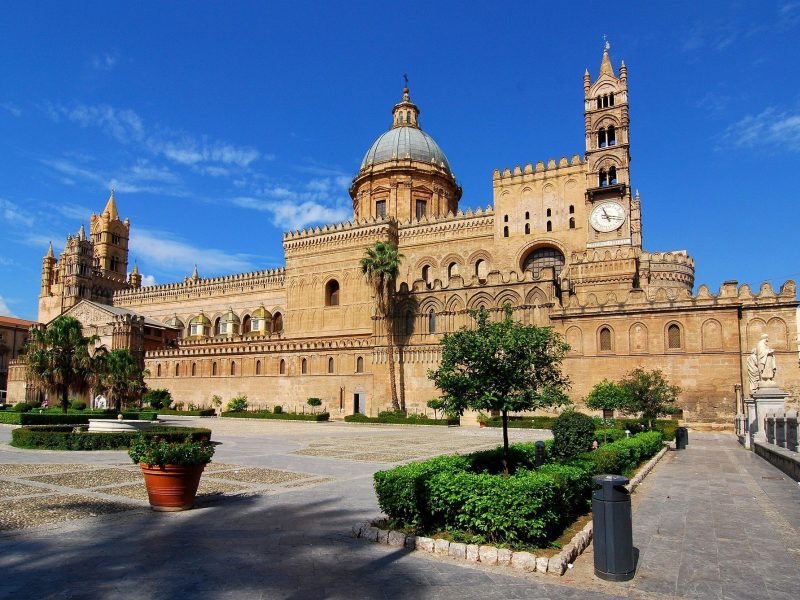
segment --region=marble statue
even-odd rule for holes
[[[777,368],[773,349],[768,345],[768,334],[762,334],[760,339],[756,346],[752,351],[747,361],[747,370],[751,393],[761,388],[768,387],[777,387],[774,380]]]

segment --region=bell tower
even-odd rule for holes
[[[588,68],[584,74],[585,156],[587,167],[586,196],[589,234],[588,247],[628,245],[641,248],[641,219],[638,196],[632,196],[630,182],[630,152],[627,68],[622,60],[617,77],[609,55],[610,44],[606,42],[597,79],[592,83]]]
[[[102,276],[113,281],[125,282],[127,274],[128,254],[128,245],[130,230],[130,224],[127,218],[124,222],[120,220],[115,201],[113,188],[103,212],[99,215],[92,214],[91,219],[90,229],[94,250],[94,268]]]

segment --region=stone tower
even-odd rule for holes
[[[84,298],[91,299],[92,295],[92,243],[86,238],[84,226],[80,225],[79,233],[75,236],[68,236],[65,248],[60,263],[63,288],[61,306],[61,312],[66,311]]]
[[[101,276],[113,280],[120,278],[124,281],[127,274],[128,252],[128,245],[130,230],[130,224],[127,218],[124,222],[120,220],[115,201],[113,189],[101,215],[92,214],[91,219],[90,230],[94,247],[94,265]]]
[[[638,195],[632,198],[630,182],[630,152],[627,68],[622,60],[617,78],[609,54],[610,45],[606,42],[597,79],[593,83],[588,70],[584,73],[585,121],[587,212],[590,228],[593,234],[590,244],[595,246],[618,245],[630,245],[641,249],[641,218]],[[621,206],[624,213],[613,214],[614,204],[599,206],[607,201]],[[615,219],[622,222],[622,226],[611,229]]]
[[[391,128],[376,139],[367,152],[350,189],[355,219],[391,217],[402,222],[422,219],[432,216],[443,216],[457,211],[462,191],[450,169],[446,156],[433,138],[421,130],[419,123],[419,108],[410,99],[409,89],[405,87],[401,101],[392,108],[393,119]]]

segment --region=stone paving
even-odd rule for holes
[[[14,497],[29,495],[30,487],[50,487],[39,498],[84,495],[125,507],[124,512],[80,514],[73,520],[0,532],[0,598],[333,598],[691,598],[795,598],[800,587],[800,501],[800,487],[757,457],[739,448],[731,435],[693,433],[688,451],[668,453],[634,495],[634,543],[639,551],[638,573],[632,582],[616,585],[593,578],[591,551],[582,556],[564,578],[516,572],[506,567],[487,567],[365,542],[348,537],[353,523],[379,516],[372,486],[372,472],[387,467],[387,462],[362,460],[358,454],[395,454],[398,460],[498,444],[500,430],[381,427],[365,425],[285,423],[248,423],[203,419],[221,445],[203,480],[245,487],[248,492],[222,491],[196,509],[182,513],[154,513],[146,509],[141,488],[116,471],[135,472],[123,452],[31,452],[8,447],[10,428],[0,426],[0,489]],[[541,432],[512,431],[514,440],[541,438]],[[86,487],[93,471],[110,484]],[[328,450],[318,455],[297,452],[315,448]],[[60,478],[67,472],[82,473],[73,480]],[[4,513],[11,499],[0,496]]]

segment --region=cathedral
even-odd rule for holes
[[[354,217],[346,222],[284,233],[285,267],[205,279],[196,271],[180,282],[144,287],[136,265],[128,272],[129,219],[121,220],[113,192],[100,216],[92,214],[89,237],[81,227],[56,259],[51,248],[43,262],[38,321],[46,323],[62,313],[71,314],[108,337],[110,346],[133,348],[146,364],[150,388],[169,388],[177,402],[207,405],[213,393],[224,399],[246,393],[251,406],[299,408],[309,396],[321,398],[334,417],[357,412],[373,415],[390,407],[386,329],[376,316],[371,290],[358,266],[366,248],[379,240],[395,244],[403,256],[392,321],[398,389],[410,412],[424,412],[427,400],[439,396],[426,373],[439,364],[441,336],[470,324],[469,310],[486,308],[499,319],[506,304],[520,322],[553,327],[572,347],[563,365],[571,381],[570,397],[578,404],[600,379],[618,379],[636,367],[663,370],[669,380],[683,389],[679,402],[683,421],[692,425],[729,426],[748,392],[746,358],[764,333],[774,349],[782,387],[797,397],[800,390],[798,358],[798,303],[795,282],[789,281],[776,291],[768,283],[755,288],[729,280],[716,292],[694,284],[694,261],[685,251],[645,249],[640,195],[631,187],[628,76],[624,61],[615,69],[606,47],[596,79],[587,70],[583,76],[585,143],[584,153],[493,171],[493,207],[463,211],[458,208],[462,190],[443,150],[420,126],[420,110],[406,89],[392,110],[391,127],[371,144],[350,187]],[[20,366],[8,393],[24,396],[24,375]]]

